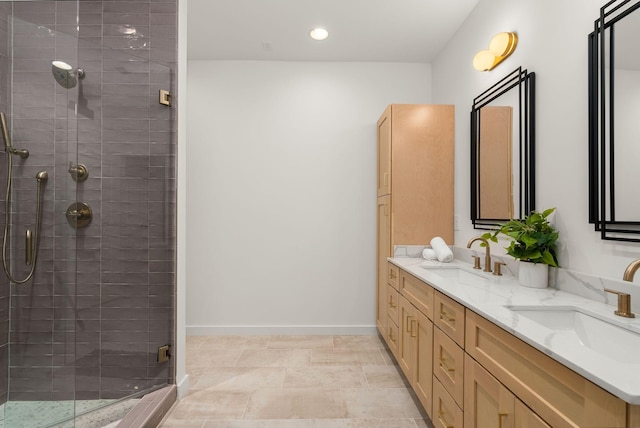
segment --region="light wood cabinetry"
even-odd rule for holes
[[[387,274],[386,341],[422,405],[436,427],[447,428],[539,428],[586,427],[628,428],[640,426],[640,406],[629,405],[506,331],[433,288],[429,284],[391,264],[386,271],[398,271],[395,276]]]
[[[398,363],[428,415],[431,415],[432,397],[433,337],[433,322],[404,297],[400,295],[400,343],[397,358]]]
[[[464,391],[464,328],[465,308],[461,305],[439,292],[434,290],[434,312],[433,318],[434,324],[433,363],[433,410],[435,418],[433,422],[436,426],[449,427],[463,427]]]
[[[417,307],[421,312],[425,314],[428,318],[433,319],[434,309],[434,302],[435,292],[433,288],[429,286],[419,279],[401,270],[400,277],[400,281],[399,286],[401,294],[411,303]]]
[[[392,104],[387,107],[378,121],[378,197],[388,194],[392,195],[391,246],[398,245],[427,245],[433,237],[440,236],[447,242],[453,242],[454,126],[454,105],[410,105]]]
[[[463,412],[457,405],[454,400],[446,391],[443,385],[434,377],[433,384],[433,411],[432,422],[436,428],[463,428],[464,422]]]
[[[539,351],[492,323],[467,309],[465,351],[495,377],[498,381],[512,392],[541,418],[553,427],[623,427],[627,426],[626,403]],[[465,411],[469,409],[465,401]]]
[[[390,285],[387,285],[387,293],[388,299],[387,312],[388,316],[387,323],[387,330],[389,338],[389,347],[394,357],[398,358],[398,349],[400,342],[400,334],[398,326],[399,322],[400,308],[399,294],[397,290]]]
[[[462,348],[464,348],[465,330],[465,310],[464,306],[445,295],[436,291],[434,298],[434,324],[439,328],[458,344]]]
[[[390,263],[388,263],[388,284],[392,286],[394,289],[399,291],[399,283],[400,271],[398,267]]]
[[[467,354],[465,358],[465,396],[466,402],[464,416],[464,428],[552,428],[525,405],[510,391],[478,363]]]
[[[377,302],[376,321],[377,327],[381,335],[386,338],[388,334],[387,323],[388,316],[387,312],[388,298],[387,294],[388,280],[388,263],[387,259],[391,251],[390,246],[390,195],[378,198],[377,211],[377,224],[378,226],[377,235]]]
[[[384,338],[388,335],[386,307],[387,301],[386,289],[387,277],[393,273],[387,271],[387,258],[391,256],[395,245],[427,245],[434,236],[441,236],[448,242],[453,242],[454,124],[454,107],[445,105],[408,105],[392,104],[386,108],[377,123],[377,145],[378,157],[377,186],[378,208],[377,267],[377,293],[378,297],[377,326]],[[397,288],[399,277],[395,277],[393,285]]]
[[[464,369],[464,351],[450,338],[438,328],[434,328],[434,357],[433,374],[445,388],[460,408],[463,408]]]

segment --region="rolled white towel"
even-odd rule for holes
[[[453,254],[451,250],[447,245],[445,241],[440,237],[434,237],[431,241],[431,246],[435,252],[437,256],[438,261],[447,263],[453,261]]]
[[[425,248],[422,253],[422,257],[426,260],[437,260],[437,255],[435,251],[431,248]]]

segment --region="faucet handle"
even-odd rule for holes
[[[624,293],[616,290],[605,288],[604,291],[618,295],[618,309],[613,313],[616,315],[628,318],[635,318],[635,314],[631,312],[631,297],[628,293]]]
[[[502,266],[506,266],[506,263],[499,261],[495,261],[494,264],[494,270],[493,275],[500,276],[502,276],[501,267]]]
[[[474,260],[474,269],[481,269],[480,261],[480,257],[478,256],[472,255],[472,257]]]

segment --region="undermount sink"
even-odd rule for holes
[[[575,307],[516,306],[505,306],[520,317],[527,319],[549,330],[560,339],[579,345],[616,360],[635,364],[638,360],[637,354],[640,349],[640,334],[633,331],[622,328],[607,321],[588,314]]]
[[[482,285],[486,284],[488,280],[484,277],[460,268],[430,268],[424,268],[430,271],[436,275],[446,279],[450,279],[455,280],[463,284],[470,285]]]

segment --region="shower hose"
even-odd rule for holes
[[[23,279],[16,279],[12,274],[8,265],[7,252],[8,241],[11,235],[10,221],[12,194],[13,164],[12,159],[13,155],[18,155],[23,158],[27,158],[29,154],[27,150],[18,150],[13,148],[11,142],[6,124],[4,113],[0,113],[0,126],[5,142],[7,158],[7,176],[5,198],[5,223],[2,248],[2,263],[4,271],[7,277],[12,283],[21,284],[25,283],[33,277],[37,262],[42,216],[42,190],[43,182],[46,182],[48,175],[46,171],[41,171],[36,175],[37,187],[37,191],[36,222],[32,245],[31,240],[30,231],[27,231],[26,255],[27,263],[30,267],[29,274]]]

